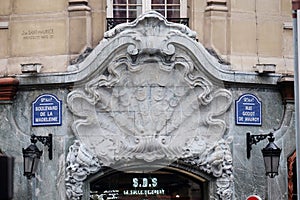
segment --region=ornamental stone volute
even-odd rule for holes
[[[226,136],[227,131],[226,114],[232,103],[232,93],[223,87],[223,83],[220,79],[225,68],[220,64],[195,40],[196,34],[184,25],[171,23],[158,13],[151,11],[141,16],[131,23],[119,25],[105,34],[105,38],[90,54],[84,61],[79,64],[69,67],[86,76],[74,86],[67,99],[68,107],[74,117],[72,127],[76,140],[70,149],[67,159],[66,191],[69,199],[79,199],[83,194],[82,185],[87,176],[101,170],[101,166],[107,166],[119,169],[124,165],[142,161],[151,166],[152,163],[171,163],[177,160],[181,160],[196,167],[201,171],[215,178],[216,198],[221,199],[231,199],[233,190],[232,177],[232,158],[229,144],[232,140]]]

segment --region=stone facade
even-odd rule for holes
[[[88,48],[94,48],[101,41],[106,30],[106,0],[81,0],[49,1],[30,0],[25,3],[19,0],[1,0],[0,11],[0,39],[1,44],[0,53],[0,74],[7,75],[20,74],[20,65],[28,62],[41,63],[44,67],[42,72],[62,72],[67,70],[68,63],[75,57],[82,53]],[[187,0],[187,10],[190,28],[196,31],[197,40],[207,48],[212,49],[227,62],[231,64],[232,70],[245,71],[254,71],[253,67],[257,64],[275,64],[277,73],[293,74],[293,49],[291,15],[291,1],[277,0],[243,2],[239,0],[217,0],[197,1]]]
[[[291,49],[285,46],[290,39],[290,28],[280,29],[277,25],[287,19],[289,6],[283,2],[267,7],[261,2],[254,5],[250,2],[246,5],[238,1],[190,1],[191,29],[183,25],[169,22],[159,14],[152,11],[140,16],[132,23],[122,24],[107,32],[96,28],[103,27],[104,11],[105,5],[104,1],[74,1],[50,3],[45,15],[45,6],[39,6],[38,1],[32,0],[26,6],[22,1],[5,1],[1,6],[10,9],[0,9],[4,16],[15,13],[5,27],[0,29],[0,34],[19,42],[3,41],[10,47],[0,51],[3,55],[1,71],[5,75],[16,74],[9,79],[1,79],[0,88],[8,89],[10,93],[0,106],[0,115],[2,120],[0,124],[0,148],[7,154],[15,157],[14,180],[14,199],[89,199],[89,185],[92,179],[102,174],[105,166],[125,171],[132,168],[144,171],[170,166],[176,166],[182,170],[200,177],[208,183],[206,199],[246,199],[249,195],[256,194],[263,199],[288,199],[288,178],[287,159],[295,150],[294,117],[294,107],[293,96],[289,95],[286,78],[277,73],[262,73],[254,72],[253,65],[258,64],[257,60],[271,59],[276,64],[293,58],[283,55],[291,55]],[[279,175],[272,179],[266,178],[261,149],[266,145],[267,140],[253,146],[250,160],[246,156],[246,132],[257,134],[274,132],[275,142],[282,150],[280,161]],[[29,180],[23,176],[22,148],[29,146],[31,134],[44,135],[53,133],[53,160],[48,160],[47,147],[38,144],[44,151],[35,179]],[[32,126],[32,103],[42,94],[52,94],[62,101],[62,124],[55,126]],[[262,125],[257,126],[236,125],[236,101],[244,94],[254,94],[262,103]],[[254,23],[255,33],[251,35],[252,25],[247,26],[244,22],[253,18],[240,15],[248,15],[262,21],[263,12],[266,8],[271,10],[274,18],[280,19],[276,26],[270,20],[262,28],[260,23]],[[23,63],[41,63],[41,72],[21,73],[19,65]],[[286,42],[273,44],[265,30],[273,30],[274,38],[278,38],[276,33],[287,36],[280,38]],[[245,33],[256,42],[247,39],[248,45],[240,45]],[[213,48],[220,55],[219,60],[210,54],[207,49]],[[281,68],[287,73],[291,71],[292,65]],[[257,40],[258,36],[270,40]],[[229,31],[238,33],[235,38]],[[249,13],[241,14],[248,9],[252,9]],[[32,20],[37,16],[41,17],[37,20]],[[74,28],[82,31],[71,31]],[[277,14],[279,8],[281,18]],[[27,7],[33,4],[38,6]],[[244,25],[248,31],[243,30]]]

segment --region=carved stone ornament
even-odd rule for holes
[[[98,172],[101,167],[101,164],[96,157],[92,156],[92,154],[82,145],[80,143],[77,139],[72,146],[69,147],[69,152],[67,158],[66,177],[65,182],[66,180],[66,192],[69,199],[80,199],[83,193],[83,188],[82,190],[83,182],[87,177],[90,173],[91,174]]]
[[[138,161],[142,161],[149,164],[156,162],[171,163],[179,159],[197,167],[202,171],[216,178],[216,199],[231,199],[233,190],[232,177],[232,157],[229,145],[231,139],[226,137],[227,125],[225,121],[227,111],[232,102],[232,96],[230,92],[223,88],[222,81],[218,80],[212,71],[217,71],[218,62],[213,59],[195,39],[195,33],[185,26],[168,22],[158,13],[152,11],[140,16],[135,22],[120,25],[105,34],[106,39],[97,46],[86,59],[78,67],[78,73],[88,74],[69,94],[67,100],[68,106],[74,117],[72,129],[77,139],[70,149],[67,159],[67,175],[66,179],[67,195],[69,199],[79,199],[83,194],[82,188],[83,182],[89,174],[97,172],[103,166],[108,166],[119,169],[124,165]]]

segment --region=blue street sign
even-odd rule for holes
[[[32,126],[42,126],[61,125],[62,123],[62,101],[57,98],[57,97],[51,94],[43,94],[36,98],[36,99],[32,104]]]
[[[236,102],[236,124],[239,125],[261,125],[262,123],[261,102],[255,95],[251,94],[243,94],[245,95],[240,96],[238,100]]]

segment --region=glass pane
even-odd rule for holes
[[[137,8],[134,6],[129,6],[128,14],[128,18],[136,18],[137,16]]]
[[[152,6],[152,9],[160,13],[164,16],[165,16],[165,7],[163,6]]]
[[[34,174],[37,170],[38,165],[39,163],[39,159],[37,158],[35,158],[33,162],[34,162],[33,165],[32,173]]]
[[[165,4],[165,0],[152,0],[152,4]]]
[[[273,171],[277,171],[279,164],[279,157],[274,157],[276,156],[272,157],[272,163]]]
[[[24,172],[31,172],[32,162],[33,162],[33,158],[30,157],[26,157],[24,160]]]
[[[180,4],[180,0],[167,0],[167,4]]]
[[[137,0],[128,0],[128,4],[137,4],[138,3]]]
[[[142,14],[142,7],[140,6],[129,6],[128,13],[128,18],[135,18],[140,15]]]
[[[113,10],[113,14],[114,18],[124,18],[128,17],[126,15],[126,6],[114,6]]]
[[[126,6],[115,6],[112,8],[116,11],[126,11]]]
[[[180,18],[180,7],[178,6],[168,6],[167,9],[167,18]]]
[[[113,3],[114,4],[126,4],[127,2],[126,1],[128,0],[114,0]]]
[[[136,18],[137,16],[137,12],[135,11],[129,11],[128,14],[129,15],[128,18]]]
[[[271,163],[272,161],[270,156],[265,156],[264,158],[265,168],[266,172],[270,172],[272,170],[271,165]]]

